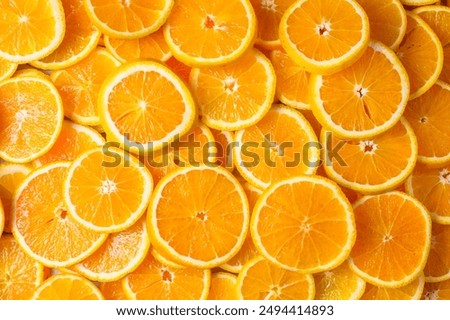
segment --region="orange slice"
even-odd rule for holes
[[[368,282],[375,285],[384,287],[395,288],[406,286],[419,276],[425,266],[430,249],[431,231],[431,220],[428,213],[423,205],[413,197],[397,191],[394,191],[374,196],[366,196],[357,201],[354,205],[356,221],[357,237],[350,256],[350,265],[353,271]]]
[[[209,293],[207,299],[210,300],[238,300],[239,297],[236,286],[237,286],[237,277],[231,273],[223,272],[216,272],[211,275],[211,283]]]
[[[232,132],[222,130],[210,129],[214,139],[217,154],[216,159],[216,163],[225,168],[231,172],[233,172],[234,168],[233,155],[233,151],[232,146],[234,138]]]
[[[100,283],[99,288],[101,292],[105,299],[106,300],[127,300],[126,296],[122,286],[122,279],[121,279],[114,281],[110,282],[106,282]]]
[[[85,227],[98,232],[118,232],[126,229],[135,223],[143,214],[148,204],[153,187],[153,181],[151,175],[145,167],[135,158],[121,149],[112,147],[90,149],[76,158],[68,170],[64,184],[64,199],[69,215]]]
[[[172,268],[178,269],[179,268],[186,268],[186,266],[174,262],[165,256],[155,249],[155,247],[151,247],[151,251],[150,249],[151,254],[155,259],[157,261],[162,264]]]
[[[193,268],[173,268],[162,264],[156,260],[149,254],[139,268],[124,278],[122,283],[126,295],[128,299],[137,300],[193,300],[206,299],[210,288],[211,274],[210,270],[206,269],[205,270]]]
[[[0,238],[2,234],[4,229],[5,223],[5,213],[3,204],[1,198],[0,199]]]
[[[174,1],[172,0],[157,0],[149,2],[144,0],[130,0],[112,3],[107,0],[84,0],[85,9],[92,22],[107,36],[125,39],[134,39],[143,37],[159,29],[165,22],[171,11]]]
[[[165,62],[165,64],[181,78],[185,83],[189,83],[189,79],[191,68],[191,67],[179,61],[172,56],[170,59]]]
[[[98,288],[91,282],[80,276],[72,274],[58,274],[50,277],[39,286],[34,293],[32,299],[39,300],[104,300],[103,296]]]
[[[280,23],[279,29],[281,44],[290,57],[309,72],[321,74],[329,74],[337,72],[354,63],[363,53],[369,42],[369,20],[363,9],[355,0],[301,0],[294,3],[284,13]]]
[[[242,55],[252,44],[256,33],[256,17],[249,0],[222,0],[218,1],[198,0],[177,0],[164,27],[164,36],[174,56],[180,61],[188,65],[204,66],[228,63]]]
[[[65,15],[65,35],[60,45],[50,54],[39,60],[30,61],[30,64],[38,68],[46,70],[56,70],[66,68],[73,65],[88,56],[96,47],[100,37],[101,33],[91,22],[83,6],[83,0],[66,0],[61,1]]]
[[[52,83],[48,80],[41,78],[23,76],[25,77],[11,78],[0,83],[0,108],[2,111],[2,116],[0,120],[0,158],[11,162],[24,163],[31,161],[39,157],[48,151],[55,142],[61,130],[63,119],[63,107],[61,98],[58,92]]]
[[[97,108],[98,91],[101,85],[109,73],[121,64],[109,53],[104,49],[96,49],[87,57],[80,62],[63,70],[56,71],[51,74],[51,78],[58,90],[63,101],[65,116],[77,123],[95,126],[100,124]]]
[[[425,281],[430,282],[440,282],[445,281],[450,279],[450,225],[442,225],[435,223],[432,226],[431,247],[427,262],[427,263],[424,269]]]
[[[12,232],[20,245],[27,254],[48,267],[66,267],[74,264],[84,259],[98,249],[106,239],[107,235],[98,233],[85,228],[74,220],[67,214],[66,207],[63,201],[62,187],[70,162],[56,162],[36,169],[28,175],[15,193],[12,207],[14,219]]]
[[[410,82],[410,99],[414,99],[423,94],[437,81],[443,67],[443,48],[436,34],[426,22],[417,15],[411,12],[407,12],[407,28],[405,36],[400,46],[397,50],[397,54],[408,74]]]
[[[449,300],[450,298],[450,280],[445,281],[436,283],[425,283],[425,284],[423,292],[422,299],[427,300]]]
[[[255,49],[251,49],[238,59],[225,65],[199,68],[193,68],[190,77],[190,83],[202,116],[201,120],[211,128],[230,131],[246,128],[258,122],[268,111],[274,98],[276,76],[270,61],[260,52]]]
[[[365,291],[360,300],[420,300],[423,291],[425,283],[425,279],[423,275],[421,275],[409,284],[405,286],[397,288],[391,288],[379,287],[368,283]]]
[[[7,79],[13,75],[16,71],[18,66],[17,64],[4,59],[0,58],[0,82]]]
[[[144,151],[161,149],[165,143],[169,143],[177,137],[184,135],[192,127],[195,117],[195,104],[189,90],[183,81],[167,67],[160,63],[153,61],[139,61],[126,63],[111,73],[101,86],[99,94],[98,106],[101,122],[109,140],[117,142],[128,147],[135,146],[140,150]],[[131,148],[131,152],[136,152],[135,148]]]
[[[236,145],[240,147],[233,149],[236,168],[247,181],[262,189],[266,188],[271,184],[295,175],[306,174],[314,174],[319,163],[320,156],[318,146],[318,140],[309,124],[300,112],[282,105],[274,105],[261,121],[252,126],[236,132],[235,137]]]
[[[450,204],[448,200],[450,197],[450,165],[439,168],[427,168],[426,166],[417,164],[409,178],[407,179],[405,184],[407,193],[415,197],[425,205],[429,212],[434,222],[442,224],[450,225]]]
[[[87,258],[72,267],[78,273],[93,281],[115,281],[125,276],[136,269],[145,258],[149,249],[150,244],[146,227],[145,215],[132,226],[125,230],[116,233],[110,234],[104,244]]]
[[[403,3],[402,4],[409,6],[417,6],[428,5],[433,4],[437,2],[436,0],[399,0]]]
[[[159,252],[177,263],[200,268],[211,268],[222,264],[236,254],[242,246],[247,233],[249,218],[249,211],[248,202],[244,190],[235,177],[228,171],[221,167],[213,167],[200,166],[180,169],[168,174],[160,181],[152,195],[148,211],[148,229],[150,233],[151,242]]]
[[[250,300],[302,300],[313,299],[315,294],[314,279],[312,275],[308,274],[302,274],[284,269],[277,266],[262,257],[258,256],[246,263],[238,274],[237,285],[238,293],[241,299]]]
[[[312,109],[315,116],[320,123],[340,136],[357,139],[371,137],[386,131],[397,123],[406,106],[409,95],[409,83],[406,71],[393,51],[380,42],[371,41],[369,46],[357,62],[340,72],[328,76],[312,75],[310,81],[310,88]],[[386,92],[389,92],[389,99],[386,99]]]
[[[2,14],[0,18],[0,30],[8,30],[8,32],[2,32],[0,36],[0,57],[15,63],[25,63],[43,58],[55,50],[63,40],[65,32],[65,23],[63,7],[60,0],[38,0],[32,3],[15,0],[0,3],[0,10]]]
[[[356,237],[353,211],[350,204],[338,186],[330,180],[317,176],[297,176],[271,185],[262,194],[255,205],[252,216],[250,229],[255,246],[269,261],[282,268],[303,273],[313,273],[332,269],[342,263],[348,256]]]
[[[321,135],[321,145],[327,146],[323,155],[324,168],[328,176],[340,184],[350,189],[363,193],[377,193],[397,187],[410,175],[416,163],[418,150],[417,141],[413,131],[408,122],[403,117],[394,127],[383,133],[373,138],[358,140],[348,140],[340,138],[324,129]],[[332,150],[337,150],[335,154]]]

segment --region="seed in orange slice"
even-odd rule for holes
[[[445,281],[450,279],[450,225],[441,225],[433,222],[432,228],[431,245],[430,252],[428,258],[427,263],[424,269],[425,281],[430,282],[440,282]]]
[[[410,99],[414,99],[425,93],[438,79],[443,67],[443,47],[437,35],[425,21],[416,14],[411,12],[407,12],[407,28],[405,36],[400,46],[396,51],[397,55],[405,68],[408,74],[410,82]]]
[[[301,0],[294,3],[284,13],[279,26],[279,34],[282,45],[290,57],[309,72],[321,74],[329,74],[337,72],[352,64],[364,53],[369,41],[369,20],[363,9],[355,0]]]
[[[100,283],[99,288],[105,300],[127,300],[125,293],[122,286],[122,279],[120,279],[115,281],[109,282],[104,282]]]
[[[206,299],[209,291],[211,278],[211,273],[209,269],[187,268],[173,268],[159,263],[150,253],[139,268],[124,278],[122,284],[127,298],[133,300],[193,300]]]
[[[64,185],[64,200],[67,207],[68,214],[85,227],[98,232],[105,232],[109,233],[123,231],[135,223],[143,214],[148,205],[153,186],[152,176],[140,161],[121,149],[110,146],[92,149],[78,156],[72,163],[67,173]]]
[[[48,267],[66,267],[74,264],[86,258],[102,245],[108,235],[92,231],[79,224],[68,215],[66,206],[63,202],[63,186],[70,162],[56,162],[39,168],[33,171],[22,182],[14,196],[12,208],[14,220],[12,231],[19,244],[27,254]]]
[[[314,279],[312,275],[308,274],[303,274],[285,269],[275,265],[260,256],[258,256],[247,262],[239,273],[237,281],[237,287],[238,293],[241,299],[250,300],[302,300],[313,299],[315,294]]]
[[[159,29],[165,22],[170,13],[174,3],[174,0],[157,0],[149,2],[142,0],[132,0],[112,2],[105,0],[84,0],[85,9],[92,22],[107,36],[125,39],[134,39],[143,37]]]
[[[386,131],[397,123],[405,109],[409,96],[409,83],[406,71],[393,51],[380,42],[371,41],[369,46],[357,62],[343,70],[334,74],[326,76],[322,75],[311,75],[310,82],[311,106],[315,116],[320,123],[340,136],[357,139],[374,136]],[[385,95],[389,91],[389,98]]]
[[[43,58],[51,53],[60,45],[63,40],[65,32],[65,22],[63,6],[60,0],[38,0],[31,3],[27,1],[15,0],[1,2],[0,7],[1,14],[0,19],[0,30],[6,30],[0,34],[0,58],[16,63],[25,63]]]
[[[446,280],[446,281],[435,283],[425,283],[425,284],[422,297],[423,300],[450,300],[450,280]]]
[[[424,268],[430,251],[431,233],[431,219],[426,209],[418,200],[401,192],[393,191],[373,196],[366,196],[358,200],[354,205],[357,233],[356,242],[353,248],[349,259],[352,270],[369,283],[379,286],[394,288],[405,286],[418,277]]]
[[[225,65],[197,68],[191,68],[190,81],[194,96],[198,104],[202,122],[215,129],[231,131],[246,128],[258,122],[268,111],[274,99],[276,77],[275,72],[270,62],[262,53],[255,49],[251,49],[238,59]]]
[[[309,273],[325,271],[336,267],[348,257],[356,237],[354,217],[352,208],[346,197],[335,183],[327,179],[317,176],[308,176],[304,175],[282,180],[269,186],[258,199],[253,211],[250,228],[254,243],[259,252],[271,262],[282,268],[303,273]]]
[[[33,295],[32,299],[37,300],[102,300],[104,299],[102,294],[95,284],[80,276],[72,274],[61,274],[52,276],[43,282],[36,290]]]
[[[448,200],[450,197],[450,165],[444,166],[440,168],[429,168],[424,165],[417,164],[412,173],[408,178],[405,185],[407,193],[415,197],[425,205],[429,212],[432,218],[436,223],[450,225],[450,204]]]
[[[363,294],[366,287],[366,282],[352,271],[349,267],[347,261],[337,267],[331,270],[316,274],[314,276],[316,292],[315,297],[316,300],[358,300]]]
[[[360,300],[420,300],[424,287],[425,283],[425,279],[423,275],[420,275],[413,281],[407,285],[397,288],[392,288],[380,287],[367,283],[365,291]]]
[[[328,176],[343,186],[362,193],[377,193],[397,187],[410,175],[416,163],[417,157],[417,140],[411,127],[403,117],[394,127],[383,133],[373,138],[357,140],[350,140],[339,138],[335,135],[325,130],[322,131],[321,138],[321,145],[327,146],[323,156],[324,168]],[[332,150],[338,150],[336,155]]]
[[[0,108],[2,111],[2,115],[0,119],[0,158],[11,162],[24,163],[34,160],[48,151],[55,142],[61,130],[63,119],[63,107],[61,98],[58,92],[52,83],[48,80],[42,78],[32,77],[19,77],[9,79],[0,83]]]
[[[231,172],[233,172],[234,168],[235,168],[233,160],[233,152],[232,148],[234,139],[232,132],[223,130],[210,129],[212,134],[214,138],[217,155],[216,158],[216,163],[225,168]]]
[[[119,143],[130,148],[132,153],[137,151],[130,146],[137,146],[138,150],[148,151],[161,149],[164,144],[172,142],[175,138],[183,135],[189,131],[194,122],[196,109],[194,101],[185,83],[172,71],[164,65],[155,61],[139,61],[126,63],[111,73],[101,86],[99,93],[98,106],[101,122],[109,140]]]
[[[160,181],[152,195],[148,211],[148,227],[152,245],[164,255],[177,263],[200,268],[211,268],[222,264],[236,254],[242,246],[247,234],[249,219],[249,211],[248,202],[244,190],[235,177],[227,170],[219,166],[215,167],[197,166],[199,167],[188,167],[171,172]]]
[[[34,291],[44,280],[44,270],[43,265],[28,256],[12,236],[4,234],[0,238],[0,300],[23,300],[30,299]]]
[[[73,65],[88,56],[96,47],[100,37],[101,33],[91,22],[86,12],[83,4],[83,0],[61,0],[65,16],[65,35],[60,45],[50,54],[43,58],[38,60],[30,61],[30,64],[38,68],[46,70],[56,70],[66,68]]]
[[[51,78],[58,90],[63,101],[64,109],[64,115],[75,122],[80,124],[96,126],[100,124],[97,108],[98,91],[101,85],[109,73],[121,64],[105,49],[95,49],[90,55],[78,63],[65,69],[56,71],[51,74]]]
[[[224,64],[236,59],[241,55],[252,45],[256,32],[256,19],[254,11],[249,0],[222,0],[218,1],[198,0],[178,0],[175,4],[164,27],[164,36],[173,54],[179,61],[192,66],[204,66]]]
[[[212,273],[211,278],[211,283],[207,300],[238,300],[239,296],[237,290],[237,279],[236,275],[226,272],[215,272],[217,273]]]
[[[0,82],[7,79],[13,75],[15,73],[18,66],[18,64],[14,63],[4,59],[0,58]]]

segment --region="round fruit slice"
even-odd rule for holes
[[[6,30],[0,34],[0,57],[15,63],[25,63],[43,58],[55,50],[63,40],[65,32],[65,26],[64,11],[60,0],[37,0],[31,4],[27,1],[12,0],[0,2],[0,30]]]
[[[425,284],[422,297],[423,300],[449,300],[450,298],[450,280],[445,281],[436,283],[425,283]]]
[[[219,272],[211,274],[211,283],[209,292],[207,300],[238,300],[239,296],[237,290],[237,277],[231,273],[225,272]]]
[[[247,181],[256,186],[263,189],[274,183],[292,176],[303,174],[314,174],[319,163],[320,154],[317,138],[308,122],[298,111],[282,105],[274,105],[262,120],[250,127],[236,132],[235,137],[236,144],[240,148],[234,148],[234,158],[236,168]]]
[[[431,220],[425,207],[413,197],[397,191],[394,191],[374,196],[366,196],[357,201],[354,205],[356,221],[357,236],[349,260],[352,270],[368,282],[375,285],[384,287],[395,288],[406,286],[419,276],[425,266],[430,249],[431,229]]]
[[[328,176],[340,184],[350,189],[358,191],[362,193],[377,193],[394,188],[401,184],[411,173],[416,163],[418,150],[416,138],[412,129],[406,120],[402,118],[394,127],[383,133],[373,138],[360,140],[348,140],[340,138],[324,129],[321,134],[321,145],[327,146],[323,155],[324,168]]]
[[[151,197],[148,213],[148,227],[152,244],[156,249],[176,263],[202,268],[210,268],[218,266],[228,260],[238,252],[244,242],[247,232],[249,220],[249,211],[248,202],[244,190],[235,177],[228,171],[221,167],[213,167],[200,166],[180,169],[168,174],[160,181]]]
[[[211,277],[211,273],[209,269],[186,268],[173,268],[162,264],[156,260],[150,253],[139,268],[124,278],[122,284],[127,298],[134,300],[205,300],[209,292]]]
[[[450,225],[442,225],[433,223],[432,227],[431,246],[430,252],[428,258],[427,263],[424,269],[425,281],[430,282],[440,282],[445,281],[450,279]]]
[[[76,158],[68,170],[64,184],[64,199],[69,215],[87,228],[99,232],[118,232],[126,229],[135,223],[143,214],[148,205],[153,186],[152,176],[144,166],[135,158],[122,149],[108,146],[89,150]]]
[[[433,4],[437,2],[436,0],[400,0],[402,3],[403,4],[407,6],[417,6],[428,5]]]
[[[98,249],[106,239],[107,235],[91,231],[72,219],[67,213],[67,209],[63,201],[62,187],[70,162],[57,162],[38,168],[28,175],[19,187],[14,197],[12,209],[14,218],[13,233],[19,244],[27,254],[48,267],[66,267],[74,264],[84,259]]]
[[[415,197],[425,205],[429,212],[432,218],[436,223],[450,225],[450,204],[448,200],[450,197],[450,165],[439,168],[427,168],[426,166],[418,164],[410,176],[406,181],[405,185],[407,193]]]
[[[164,27],[164,36],[174,56],[180,61],[188,65],[202,66],[224,64],[236,59],[246,51],[252,44],[256,33],[256,17],[249,0],[221,0],[217,1],[201,0],[177,0]]]
[[[0,236],[0,300],[26,300],[30,298],[37,287],[41,284],[44,279],[44,269],[43,265],[26,255],[14,238],[10,235],[4,235]]]
[[[250,300],[302,300],[313,299],[315,294],[314,279],[312,275],[308,274],[302,274],[284,269],[259,256],[247,262],[239,273],[237,281],[237,287],[238,293],[241,299]]]
[[[37,300],[104,300],[103,296],[99,289],[91,282],[80,276],[72,274],[58,274],[50,277],[39,286],[34,293],[32,299]]]
[[[274,99],[276,75],[270,61],[260,52],[255,49],[251,49],[238,59],[226,65],[198,68],[193,68],[190,75],[190,83],[195,97],[200,109],[201,120],[211,128],[230,131],[246,128],[258,122],[268,111]]]
[[[184,135],[192,127],[195,117],[195,103],[186,84],[167,67],[160,63],[153,61],[139,61],[126,63],[111,73],[101,86],[99,94],[98,106],[101,122],[109,140],[117,142],[127,147],[134,146],[144,151],[161,149],[165,143],[169,143],[177,137]],[[136,152],[135,148],[131,148],[131,152]]]
[[[102,0],[84,0],[85,10],[94,24],[107,36],[124,39],[134,39],[143,37],[159,29],[165,22],[171,11],[174,1],[172,0],[156,0],[151,2],[143,0],[132,0],[113,2]]]
[[[337,268],[314,275],[315,284],[316,290],[315,299],[320,300],[358,300],[363,294],[366,287],[366,282],[352,271],[349,267],[347,261],[338,266]]]
[[[341,264],[348,256],[356,237],[353,211],[349,202],[338,186],[330,180],[317,176],[297,176],[271,185],[265,190],[258,200],[253,211],[250,229],[255,246],[269,261],[282,268],[303,273],[311,273],[329,270]]]
[[[23,76],[25,77],[11,78],[0,83],[0,107],[2,114],[0,121],[0,157],[10,162],[25,163],[34,160],[48,151],[55,142],[61,130],[63,119],[63,107],[61,98],[57,90],[50,81],[42,78]]]
[[[99,288],[105,300],[127,300],[125,293],[122,286],[122,279],[121,279],[114,281],[110,282],[106,282],[100,283]]]
[[[380,287],[367,283],[365,292],[361,298],[361,300],[420,300],[424,287],[425,283],[425,279],[423,275],[421,275],[409,284],[405,286],[397,288],[390,288]]]
[[[340,72],[328,76],[312,75],[310,81],[311,105],[314,115],[320,123],[340,136],[357,139],[374,136],[386,131],[397,123],[405,109],[409,95],[409,83],[406,71],[393,51],[380,42],[371,41],[369,46],[357,62]],[[386,92],[389,92],[389,99],[386,99]]]
[[[7,79],[12,76],[17,69],[18,65],[15,63],[8,61],[4,59],[0,58],[0,82]]]
[[[309,72],[320,74],[329,74],[337,72],[352,64],[364,53],[369,41],[369,20],[363,9],[355,0],[300,0],[291,5],[284,13],[280,23],[279,29],[281,44],[290,57]]]

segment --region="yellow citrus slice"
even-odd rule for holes
[[[427,300],[449,300],[450,298],[450,280],[446,280],[446,281],[435,283],[425,283],[424,289],[423,292],[422,299]]]
[[[104,282],[100,283],[99,288],[105,300],[127,300],[125,293],[122,286],[122,279],[120,279],[115,281],[109,282]]]
[[[380,287],[367,283],[365,291],[360,300],[420,300],[423,291],[425,283],[425,279],[423,275],[420,275],[413,281],[409,284],[398,288],[390,288]]]
[[[4,59],[0,58],[0,82],[7,79],[13,75],[16,71],[18,66],[18,64],[14,63]]]
[[[433,222],[432,228],[431,245],[430,252],[428,258],[427,263],[424,269],[425,281],[430,282],[440,282],[445,281],[450,279],[450,225],[441,225]]]
[[[237,290],[237,276],[227,272],[215,272],[217,273],[212,273],[211,278],[211,283],[207,300],[238,300],[239,296]]]
[[[169,267],[177,269],[178,268],[186,268],[186,266],[174,262],[165,256],[155,249],[155,247],[151,247],[151,249],[150,251],[152,256],[160,263]]]
[[[436,0],[400,0],[402,4],[409,6],[419,6],[428,5],[436,3]]]

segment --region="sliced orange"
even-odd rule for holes
[[[400,0],[402,4],[406,5],[407,6],[420,6],[433,4],[437,2],[436,0]]]
[[[136,222],[144,213],[147,207],[153,187],[153,181],[151,175],[142,163],[122,149],[111,147],[97,147],[82,154],[73,161],[67,173],[64,185],[64,199],[69,215],[85,227],[98,232],[117,232],[125,230]]]
[[[7,79],[13,75],[16,70],[18,66],[17,64],[4,59],[0,58],[0,82]]]
[[[186,268],[186,266],[184,265],[179,264],[175,262],[174,262],[165,256],[155,249],[155,247],[151,247],[151,255],[160,263],[169,267],[177,269],[180,268]]]
[[[0,108],[2,111],[2,115],[0,119],[0,158],[11,162],[24,163],[34,160],[48,151],[55,142],[61,130],[63,119],[63,107],[61,98],[58,92],[52,83],[48,80],[42,78],[23,76],[25,77],[11,78],[0,83]]]
[[[230,131],[246,128],[258,122],[268,111],[274,99],[276,75],[270,61],[260,52],[255,49],[251,49],[238,59],[225,65],[199,68],[192,68],[190,76],[190,83],[202,117],[201,120],[211,128]]]
[[[450,280],[445,281],[436,283],[425,283],[424,289],[423,292],[422,299],[427,300],[450,300]]]
[[[35,165],[42,165],[53,162],[60,161],[72,161],[79,155],[84,152],[97,147],[102,146],[105,142],[104,138],[95,130],[89,127],[77,124],[69,120],[64,120],[61,131],[56,141],[50,150],[34,161]]]
[[[319,155],[318,141],[310,125],[300,112],[283,105],[274,105],[261,121],[252,126],[236,132],[235,137],[237,148],[233,148],[235,165],[242,176],[249,182],[262,189],[266,188],[271,184],[295,175],[306,174],[314,174],[319,163],[320,153]]]
[[[196,109],[194,101],[185,83],[172,71],[164,65],[155,61],[138,61],[126,63],[111,73],[101,86],[99,94],[98,106],[101,122],[109,140],[114,141],[131,148],[132,153],[137,151],[130,146],[134,146],[143,151],[162,149],[163,145],[188,132],[194,122]]]
[[[2,234],[4,229],[5,223],[5,213],[3,204],[1,198],[0,199],[0,238]]]
[[[355,0],[300,0],[291,5],[284,13],[280,23],[279,29],[281,44],[290,57],[309,72],[321,74],[329,74],[337,72],[347,67],[353,63],[364,53],[369,41],[369,20],[363,9]]]
[[[408,74],[410,82],[410,99],[414,99],[423,94],[437,81],[443,67],[443,47],[437,35],[425,21],[416,14],[407,11],[407,28],[405,36],[400,46],[396,51],[399,58],[406,70]]]
[[[314,275],[315,285],[316,290],[315,299],[320,300],[359,300],[363,294],[366,287],[366,282],[351,270],[347,262],[345,262],[334,269],[320,273]]]
[[[106,36],[104,38],[106,48],[113,54],[115,58],[122,62],[144,59],[153,59],[164,62],[168,60],[172,55],[163,35],[163,30],[161,27],[160,29],[144,37],[136,39],[119,39]]]
[[[222,264],[236,254],[242,246],[247,234],[249,219],[249,211],[248,202],[244,190],[235,177],[227,170],[219,166],[215,167],[197,166],[199,167],[188,167],[171,172],[160,181],[152,195],[148,211],[148,227],[152,244],[156,249],[176,263],[202,268],[211,268]]]
[[[211,283],[207,300],[238,300],[239,296],[237,290],[237,276],[227,272],[216,272],[211,275]]]
[[[423,291],[425,283],[425,279],[423,275],[420,275],[413,281],[407,285],[402,287],[396,288],[390,288],[380,287],[373,285],[369,283],[366,286],[366,290],[360,300],[420,300]]]
[[[0,236],[0,300],[8,300],[17,299],[21,300],[30,299],[34,291],[44,280],[44,269],[43,265],[28,256],[21,248],[12,235],[5,235]]]
[[[56,70],[69,67],[80,61],[89,55],[96,47],[100,37],[101,33],[91,22],[83,6],[83,0],[61,0],[65,15],[65,26],[66,28],[64,37],[60,45],[50,54],[39,60],[30,61],[30,64],[38,68],[46,70]]]
[[[397,123],[406,106],[409,95],[409,83],[406,71],[393,51],[380,42],[371,41],[369,46],[357,62],[340,72],[328,76],[312,75],[310,81],[310,88],[312,109],[315,116],[322,125],[343,137],[361,139],[359,138],[371,137],[386,131]],[[385,95],[389,91],[389,98]]]
[[[315,294],[314,279],[312,275],[308,274],[303,274],[287,270],[273,264],[262,257],[258,256],[246,263],[238,274],[237,285],[238,293],[241,299],[250,300],[302,300],[313,299]]]
[[[443,68],[440,74],[440,79],[445,82],[450,83],[450,9],[447,3],[447,7],[442,5],[424,6],[417,8],[412,12],[416,13],[420,17],[431,27],[438,37],[443,47],[444,59]]]
[[[407,19],[406,12],[400,0],[379,0],[375,1],[371,0],[355,0],[361,5],[368,16],[370,25],[370,35],[372,39],[380,41],[392,49],[397,49],[404,37],[406,32]]]
[[[96,49],[87,57],[80,62],[63,70],[56,71],[51,74],[51,78],[61,95],[64,106],[64,112],[65,116],[77,123],[95,126],[100,124],[97,108],[98,91],[101,85],[109,73],[121,64],[108,52],[104,49]]]
[[[216,163],[232,172],[233,172],[234,168],[233,155],[233,151],[232,146],[234,138],[232,132],[228,131],[221,130],[211,129],[211,132],[214,138],[216,150]]]
[[[273,49],[270,54],[270,59],[275,70],[277,79],[276,84],[276,97],[283,103],[291,107],[301,109],[310,109],[308,85],[309,85],[309,73],[291,59],[287,53],[282,49]]]
[[[271,185],[267,188],[259,198],[253,210],[250,229],[254,243],[260,253],[273,263],[282,268],[303,273],[309,273],[325,271],[336,267],[348,257],[356,237],[353,211],[349,202],[338,186],[330,180],[317,176],[305,176],[293,177]]]
[[[27,67],[29,65],[25,65],[26,67],[22,68],[18,68],[18,70],[14,73],[13,77],[36,77],[41,78],[45,80],[49,80],[50,78],[48,74],[45,71],[30,67]],[[23,65],[18,65],[21,66],[25,66]]]
[[[72,274],[61,274],[52,276],[43,282],[36,290],[33,295],[32,299],[39,300],[104,300],[103,296],[99,289],[91,282],[80,276]]]
[[[99,288],[101,292],[105,299],[106,300],[127,300],[122,284],[123,279],[121,279],[114,281],[110,282],[106,282],[100,283]]]
[[[143,37],[159,29],[165,23],[174,3],[174,0],[155,0],[150,2],[143,0],[130,0],[115,2],[111,2],[108,0],[84,0],[85,9],[93,23],[107,36],[125,39],[134,39]]]
[[[394,288],[406,286],[419,276],[425,266],[430,249],[431,235],[431,220],[425,207],[416,199],[402,192],[394,191],[374,196],[366,196],[357,201],[354,205],[357,233],[356,242],[353,248],[349,259],[352,270],[369,283],[379,286]]]
[[[122,283],[127,298],[134,300],[193,300],[206,299],[209,291],[211,278],[211,273],[209,269],[185,268],[173,268],[162,264],[154,259],[153,255],[148,255],[139,268],[124,278]]]
[[[180,61],[188,65],[197,66],[215,65],[227,63],[237,58],[252,45],[256,32],[256,19],[254,11],[249,0],[222,0],[218,1],[198,0],[177,0],[164,27],[164,36],[174,56]]]
[[[450,165],[439,168],[427,168],[426,166],[418,164],[408,179],[407,179],[405,184],[407,193],[415,197],[427,207],[433,221],[442,224],[450,225],[450,204],[448,200],[450,197]]]
[[[55,50],[63,40],[65,32],[65,25],[64,10],[60,0],[37,0],[30,4],[28,1],[15,0],[1,2],[0,7],[2,14],[0,18],[0,30],[8,30],[0,34],[0,58],[16,63],[25,63],[43,58]]]
[[[429,90],[419,97],[409,102],[405,111],[404,115],[411,125],[414,131],[418,141],[418,161],[433,166],[438,166],[450,164],[450,128],[448,124],[450,123],[450,112],[447,101],[450,99],[450,85],[438,80]]]
[[[125,230],[116,233],[110,234],[104,244],[87,258],[79,263],[73,266],[72,269],[89,279],[93,281],[115,281],[125,276],[136,269],[145,258],[150,246],[146,225],[145,215],[132,226]]]
[[[424,269],[425,281],[430,282],[440,282],[445,281],[450,279],[450,225],[441,225],[434,222],[432,226],[431,247],[430,252],[428,258],[427,263]]]
[[[321,144],[326,147],[323,157],[324,168],[328,176],[340,184],[350,189],[364,193],[377,193],[397,187],[410,175],[416,163],[418,150],[417,141],[413,131],[408,122],[403,117],[394,127],[383,133],[373,138],[358,140],[348,140],[340,138],[324,129],[321,135]],[[335,155],[332,150],[338,150]]]
[[[28,175],[21,184],[15,194],[12,207],[14,219],[12,232],[20,245],[27,254],[48,267],[67,267],[84,259],[98,249],[106,239],[108,235],[95,232],[85,228],[74,220],[67,213],[66,206],[63,201],[62,187],[70,162],[56,162],[36,169]]]
[[[191,67],[179,61],[175,58],[172,56],[170,59],[165,62],[165,64],[181,78],[185,83],[189,83],[189,79],[191,68]]]

